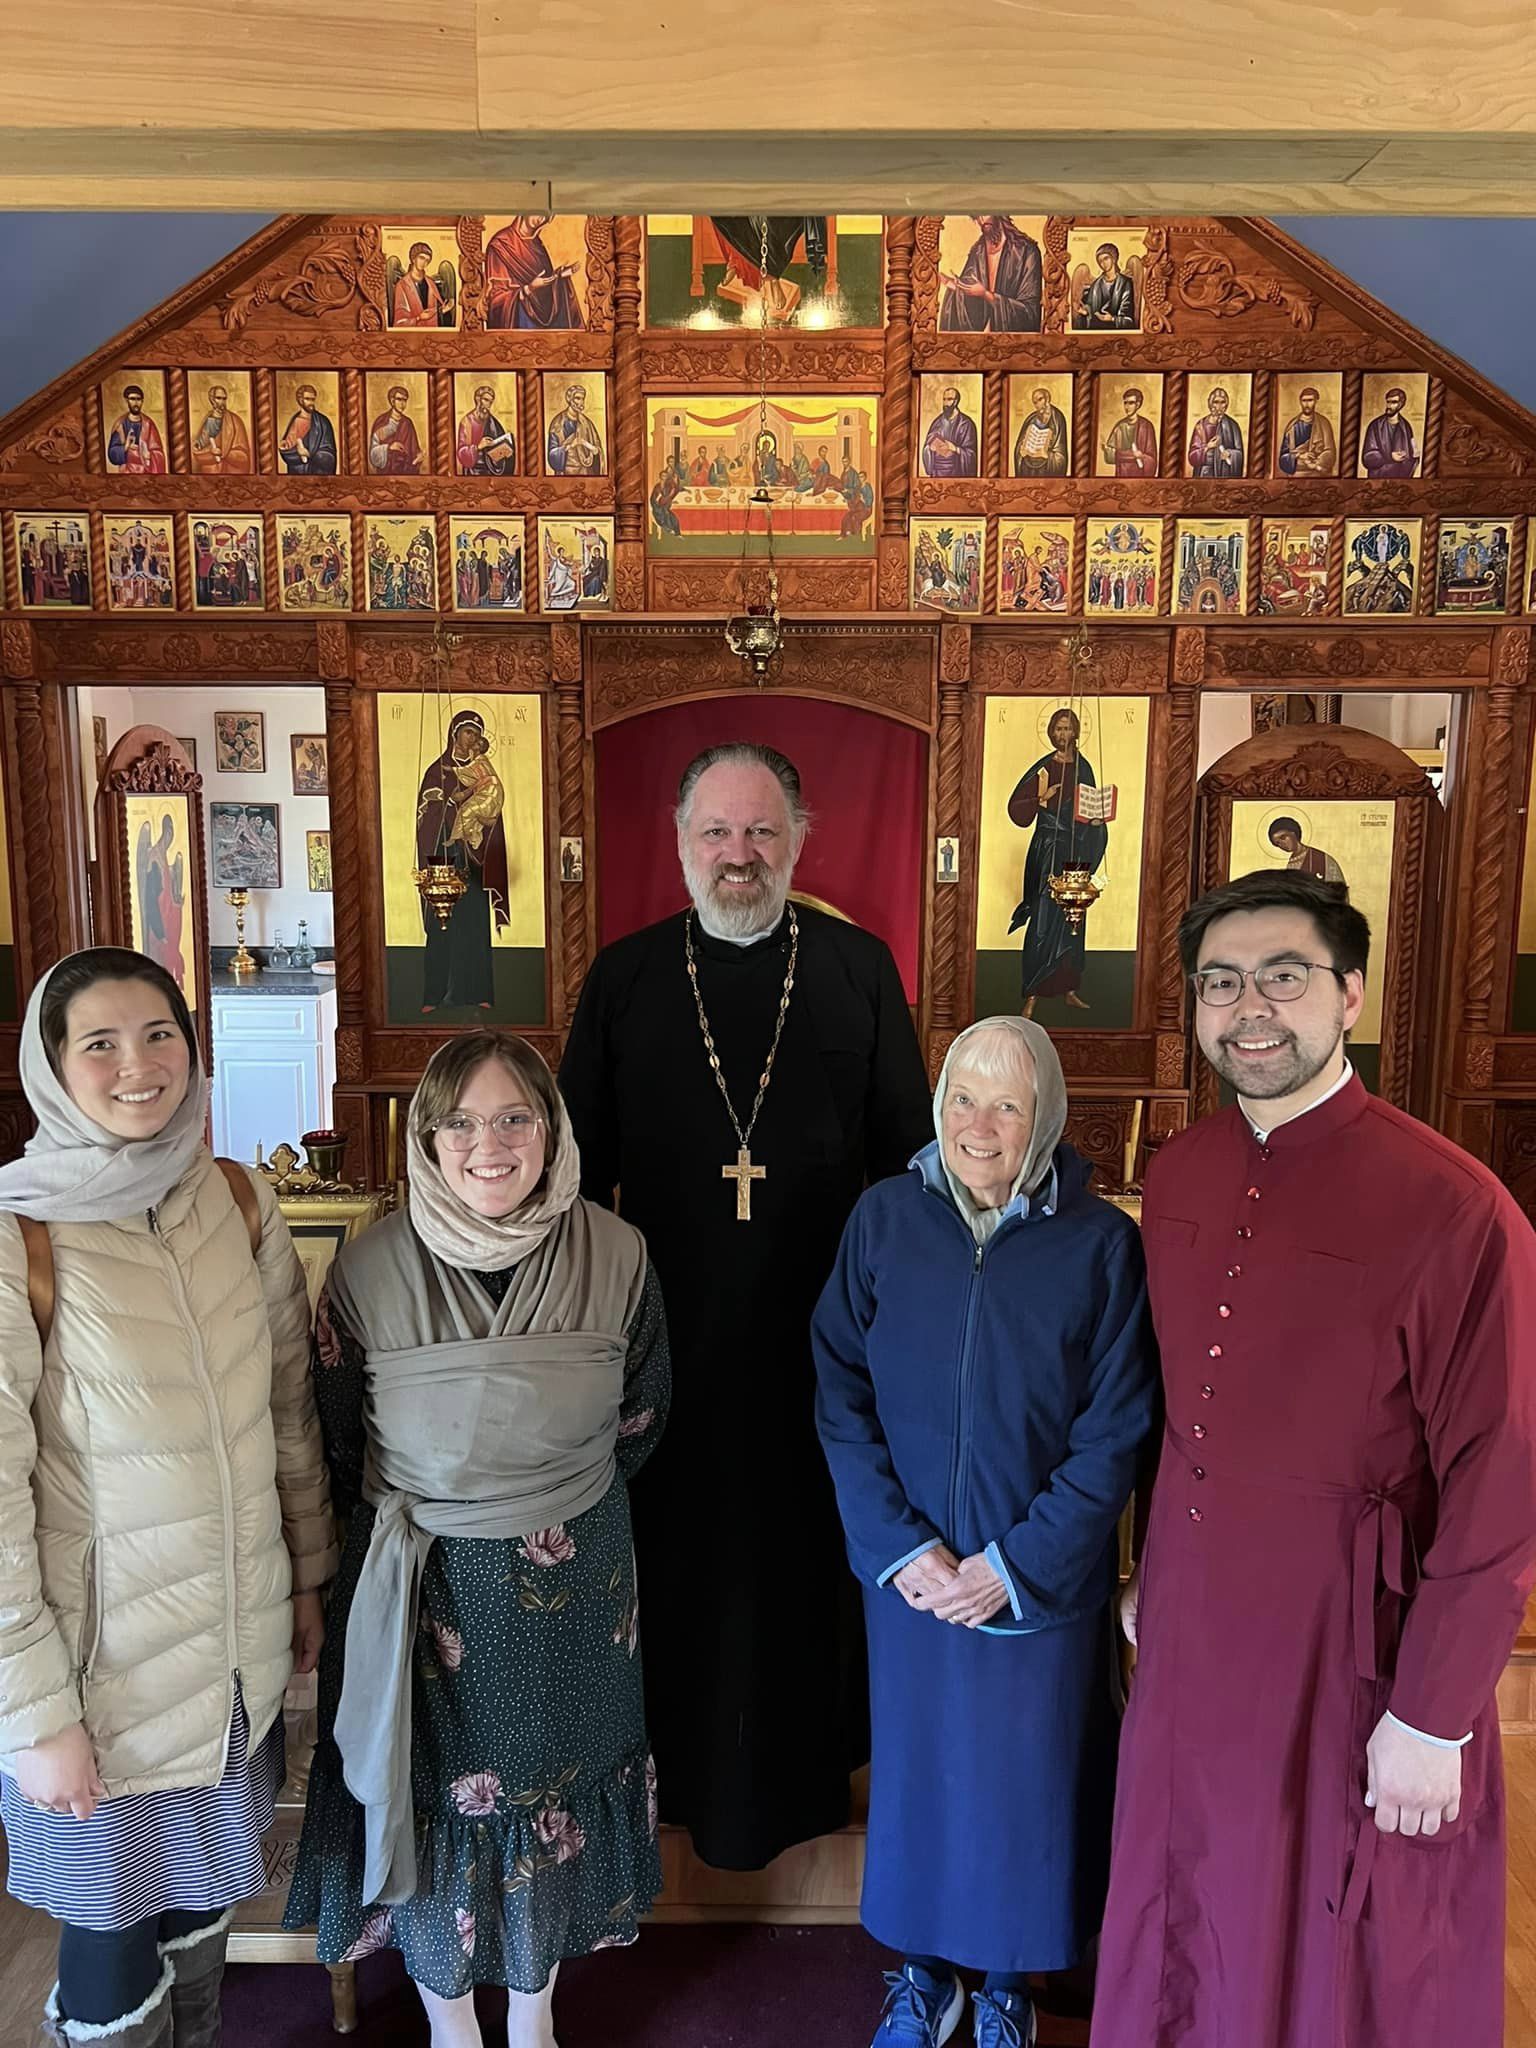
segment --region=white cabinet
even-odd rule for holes
[[[213,990],[214,1057],[212,1117],[214,1148],[218,1154],[250,1164],[260,1143],[265,1158],[283,1141],[298,1149],[302,1133],[330,1125],[337,1007],[335,991],[288,993],[273,988]]]

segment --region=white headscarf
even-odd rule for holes
[[[19,1068],[22,1087],[39,1124],[21,1159],[0,1169],[0,1210],[45,1221],[114,1222],[158,1206],[185,1174],[203,1146],[207,1112],[207,1082],[198,1048],[192,1045],[187,1094],[166,1125],[152,1138],[128,1139],[108,1131],[76,1106],[48,1057],[41,1029],[41,1005],[50,982],[77,954],[52,967],[32,990],[21,1031]],[[110,952],[153,973],[153,962],[127,949],[88,949]]]
[[[436,1145],[418,1136],[414,1096],[407,1119],[408,1203],[411,1225],[428,1250],[450,1267],[475,1272],[500,1272],[534,1251],[578,1198],[580,1183],[580,1157],[563,1100],[550,1076],[555,1126],[546,1132],[545,1176],[535,1193],[503,1219],[486,1218],[470,1207],[449,1185],[436,1158]],[[426,1085],[436,1062],[451,1050],[445,1045],[429,1061],[416,1095]]]
[[[959,1034],[949,1048],[934,1095],[934,1118],[940,1161],[956,1205],[981,1244],[997,1227],[1005,1208],[1022,1193],[1034,1195],[1048,1178],[1053,1155],[1064,1131],[1068,1106],[1064,1079],[1058,1055],[1047,1032],[1035,1022],[1017,1016],[999,1015],[975,1022]],[[1035,1118],[1025,1157],[1006,1202],[997,1209],[983,1209],[949,1166],[944,1146],[943,1111],[952,1069],[962,1062],[968,1042],[983,1034],[1011,1035],[1018,1040],[1034,1076]]]

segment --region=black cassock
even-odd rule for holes
[[[932,1134],[931,1095],[897,969],[887,946],[868,932],[799,905],[800,955],[782,1041],[750,1150],[768,1176],[751,1184],[751,1221],[737,1221],[735,1134],[707,1060],[685,964],[682,914],[604,947],[589,972],[559,1075],[582,1154],[582,1194],[620,1209],[644,1233],[666,1302],[674,1375],[673,1407],[664,1440],[633,1488],[648,1719],[664,1818],[686,1826],[702,1859],[721,1868],[758,1869],[787,1847],[847,1824],[850,1772],[869,1756],[862,1622],[829,1477],[816,1435],[809,1317],[834,1263],[844,1223],[866,1182],[896,1173]],[[732,1101],[745,1128],[773,1034],[789,955],[788,921],[750,948],[708,938],[693,922],[700,988]]]

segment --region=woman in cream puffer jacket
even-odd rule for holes
[[[10,1890],[64,1922],[50,2030],[60,2042],[109,2035],[117,2048],[213,2043],[229,1906],[263,1887],[260,1845],[283,1774],[281,1706],[296,1655],[312,1669],[321,1632],[318,1592],[336,1566],[328,1484],[309,1379],[309,1317],[304,1273],[266,1183],[213,1160],[202,1141],[207,1093],[190,1020],[174,981],[140,954],[98,948],[60,964],[33,995],[23,1033],[22,1078],[41,1128],[25,1159],[0,1171],[0,1804],[10,1845]]]
[[[254,1750],[278,1713],[292,1666],[292,1594],[320,1588],[335,1570],[329,1492],[309,1376],[309,1311],[304,1276],[274,1195],[259,1176],[249,1180],[261,1217],[261,1243],[254,1257],[247,1226],[219,1164],[204,1149],[153,1213],[120,1222],[51,1225],[57,1297],[45,1363],[29,1304],[26,1249],[15,1217],[0,1216],[0,1751],[7,1755],[83,1719],[107,1796],[217,1783],[222,1771],[238,1671]]]

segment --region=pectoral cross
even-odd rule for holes
[[[737,1184],[737,1220],[751,1221],[750,1197],[752,1181],[766,1180],[766,1167],[752,1164],[749,1148],[742,1146],[738,1152],[737,1163],[733,1166],[728,1164],[722,1167],[722,1178],[735,1180]]]

